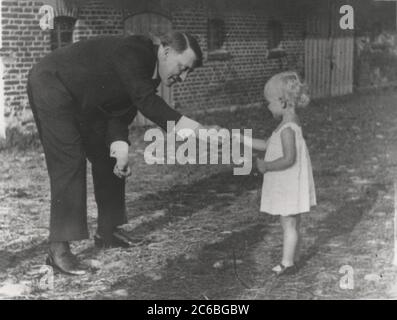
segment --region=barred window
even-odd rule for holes
[[[76,19],[71,17],[56,17],[54,20],[54,28],[51,32],[51,50],[54,50],[72,43],[73,39],[73,31]]]

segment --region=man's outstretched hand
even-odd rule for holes
[[[209,130],[214,131],[216,131],[216,139],[217,137],[216,143],[221,144],[229,137],[228,133],[220,131],[223,130],[228,130],[216,125],[200,125],[198,132],[199,133],[196,133],[198,138],[200,139],[199,130],[202,129],[209,131]],[[221,133],[218,135],[219,131]],[[209,137],[210,137],[211,140],[211,134]],[[215,142],[214,140],[211,141]]]

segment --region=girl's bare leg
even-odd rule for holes
[[[300,229],[301,219],[300,215],[296,215],[296,228],[298,240],[297,241],[294,258],[294,264],[298,263],[300,259],[301,243],[302,245]]]
[[[298,216],[281,216],[281,222],[283,230],[283,254],[281,263],[286,267],[294,265],[294,260],[297,246],[299,238],[299,235],[297,227],[298,223]]]

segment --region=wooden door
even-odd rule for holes
[[[354,41],[353,37],[340,37],[332,40],[332,55],[331,78],[331,87],[330,96],[338,96],[354,92],[353,91],[353,71],[354,45]]]
[[[341,95],[353,92],[353,70],[354,48],[354,38],[352,32],[341,30],[339,26],[339,18],[340,20],[339,8],[341,4],[338,0],[329,0],[321,3],[317,10],[307,17],[305,47],[305,79],[308,84],[312,98],[316,98]]]
[[[172,24],[170,20],[166,17],[159,14],[151,13],[140,13],[142,14],[137,14],[126,19],[124,25],[125,30],[125,34],[134,34],[145,35],[155,40],[158,36],[171,30],[172,28]],[[166,86],[161,83],[158,88],[158,94],[171,106],[173,105],[172,88]],[[148,125],[152,123],[141,114],[139,112],[135,120],[135,125]]]
[[[330,90],[331,65],[332,57],[327,24],[324,21],[324,15],[321,16],[313,16],[308,18],[307,23],[307,35],[305,41],[305,81],[307,82],[310,92],[311,97],[314,98],[329,96]]]

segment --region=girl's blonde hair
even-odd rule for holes
[[[265,86],[264,90],[264,94],[266,98],[270,97],[279,99],[283,102],[285,102],[287,106],[292,106],[298,108],[303,108],[307,106],[310,102],[310,98],[307,92],[307,88],[305,84],[301,81],[297,73],[290,71],[279,73],[269,79]]]

